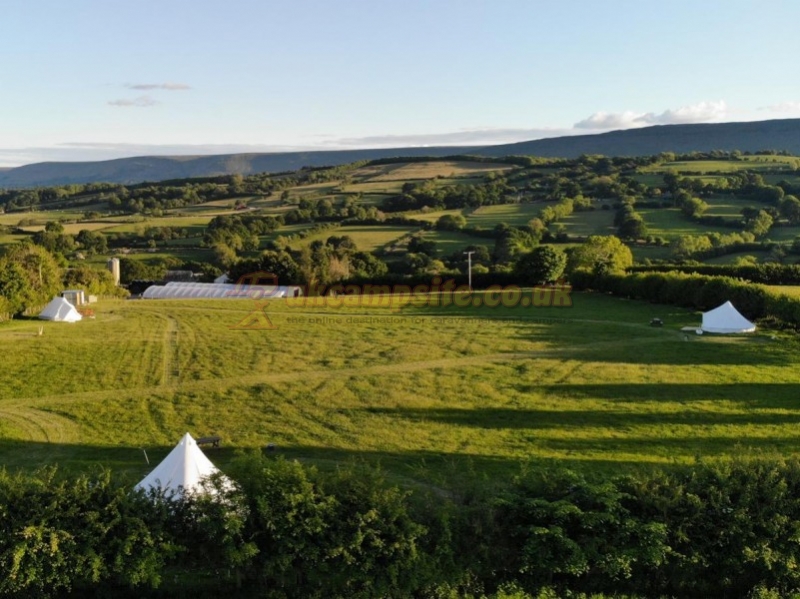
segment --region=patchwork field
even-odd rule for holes
[[[291,245],[298,248],[307,245],[316,240],[324,240],[333,235],[338,236],[346,235],[352,238],[359,250],[371,252],[393,242],[409,232],[410,228],[381,226],[346,226],[331,230],[327,230],[315,235],[311,235]],[[282,230],[276,233],[281,234]]]
[[[394,477],[427,481],[449,472],[471,470],[486,476],[516,471],[522,462],[557,463],[596,472],[686,463],[698,456],[716,458],[738,452],[794,453],[800,443],[800,356],[795,338],[760,335],[744,338],[685,335],[679,327],[698,323],[699,316],[679,309],[577,293],[573,307],[524,308],[373,306],[289,306],[282,300],[270,301],[266,311],[275,329],[236,329],[236,325],[260,306],[248,301],[118,301],[98,304],[95,319],[73,324],[44,323],[44,335],[38,336],[39,321],[16,321],[0,326],[0,338],[7,351],[0,377],[0,465],[29,468],[56,461],[68,470],[94,464],[111,465],[137,478],[148,470],[143,449],[154,463],[187,431],[196,436],[221,434],[225,448],[211,451],[212,459],[224,465],[237,449],[276,444],[280,453],[329,467],[350,458],[381,463]],[[662,329],[647,325],[656,316],[666,321]]]
[[[520,226],[527,225],[530,220],[538,215],[544,206],[543,204],[520,203],[516,204],[509,204],[485,206],[479,208],[467,216],[468,226],[481,227],[489,229],[501,223],[505,223],[509,225]]]
[[[453,177],[465,175],[479,175],[494,171],[507,171],[516,167],[509,165],[462,161],[434,161],[432,162],[416,162],[371,166],[356,170],[354,176],[366,178],[369,182],[428,179],[438,177]]]

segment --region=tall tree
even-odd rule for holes
[[[563,275],[567,262],[567,258],[564,252],[551,246],[541,246],[528,253],[520,256],[515,265],[514,272],[520,279],[520,284],[541,284],[555,281]]]
[[[582,245],[576,248],[571,252],[569,262],[570,271],[578,269],[586,269],[596,272],[623,272],[634,263],[631,251],[620,239],[614,236],[591,236]]]

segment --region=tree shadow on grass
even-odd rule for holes
[[[538,385],[516,384],[515,388],[522,393],[536,393],[572,399],[600,400],[623,403],[660,402],[727,401],[738,402],[743,409],[755,410],[760,409],[800,410],[800,383],[734,383],[716,384],[694,383],[624,383],[622,384],[572,384]],[[722,417],[719,413],[714,413],[710,418]]]
[[[553,410],[502,408],[483,408],[471,409],[449,408],[419,409],[393,408],[366,408],[366,412],[413,422],[431,422],[448,425],[486,429],[566,429],[599,428],[622,429],[641,426],[684,425],[701,427],[716,426],[779,426],[800,424],[800,409],[790,413],[764,412],[742,413],[725,413],[694,410],[672,411],[637,412],[622,410]]]
[[[332,471],[338,468],[378,468],[386,474],[387,478],[401,485],[437,485],[460,480],[509,481],[524,470],[565,468],[604,476],[621,472],[631,472],[653,468],[646,461],[603,459],[584,459],[579,456],[562,459],[535,456],[511,457],[471,453],[428,451],[423,449],[402,451],[361,450],[344,448],[289,444],[277,446],[269,450],[265,447],[230,447],[203,450],[208,458],[224,472],[229,473],[237,457],[244,451],[259,451],[270,457],[296,460],[324,471]],[[0,443],[0,465],[10,471],[29,471],[48,466],[57,466],[59,477],[95,472],[100,468],[110,468],[120,482],[132,487],[149,473],[167,454],[172,448],[163,446],[146,448],[150,461],[147,465],[141,447],[104,446],[21,441],[2,439]]]

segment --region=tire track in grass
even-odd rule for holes
[[[3,407],[0,411],[0,419],[9,421],[26,437],[22,440],[55,443],[69,442],[77,439],[79,427],[75,422],[68,418],[48,411],[22,407],[15,407],[7,408]]]
[[[302,381],[318,381],[321,385],[326,380],[367,376],[394,375],[438,369],[455,369],[479,365],[527,360],[562,358],[566,356],[574,357],[574,350],[542,350],[526,352],[509,352],[447,358],[424,361],[403,362],[351,368],[270,373],[183,381],[174,386],[174,390],[183,392],[219,390],[232,386],[244,386]],[[87,401],[116,400],[122,394],[132,397],[147,395],[164,391],[164,384],[153,386],[131,388],[126,390],[116,389],[92,391],[57,395],[10,399],[3,402],[0,411],[35,406],[47,407]],[[656,338],[586,344],[586,350],[621,348],[630,345],[637,346],[674,340],[672,335],[670,339]]]

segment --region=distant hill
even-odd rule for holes
[[[734,151],[784,150],[800,155],[800,119],[785,119],[764,121],[710,124],[666,125],[588,135],[560,137],[481,148],[479,154],[488,156],[529,155],[572,158],[585,154],[601,154],[611,156],[633,156],[652,155],[667,151],[682,153],[717,150]]]
[[[470,154],[497,157],[509,155],[533,155],[545,157],[576,157],[582,154],[602,154],[612,156],[651,155],[666,151],[685,153],[693,151],[727,150],[755,151],[769,149],[788,151],[800,155],[800,118],[752,122],[711,124],[668,125],[590,135],[569,136],[485,147],[424,147],[304,152],[215,155],[211,156],[150,156],[91,162],[47,162],[0,170],[0,187],[24,187],[98,181],[128,183],[239,173],[276,172],[299,169],[304,166],[333,166],[361,160],[406,156],[444,156],[456,154]]]
[[[361,160],[368,160],[398,156],[444,156],[454,153],[454,147],[425,147],[421,148],[375,149],[336,151],[238,154],[199,156],[150,156],[126,158],[104,161],[80,162],[46,162],[27,165],[0,172],[0,187],[24,187],[73,183],[104,182],[131,183],[232,174],[249,174],[261,172],[279,172],[295,170],[305,166],[334,166]]]

